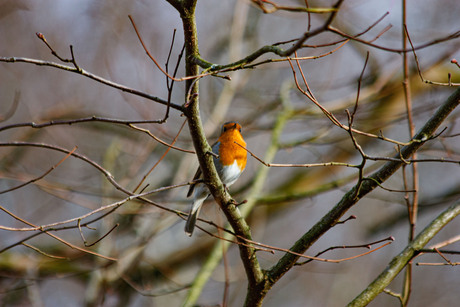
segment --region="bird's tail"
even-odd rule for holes
[[[185,228],[185,232],[188,236],[192,236],[195,226],[197,218],[203,203],[205,200],[207,196],[203,198],[200,198],[194,200],[194,201],[186,222]]]

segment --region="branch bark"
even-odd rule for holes
[[[402,270],[416,254],[420,250],[447,224],[460,214],[460,201],[458,201],[443,212],[426,227],[398,256],[394,257],[384,271],[360,294],[347,306],[365,306],[371,302],[375,297],[385,289],[390,283]]]
[[[188,120],[189,128],[204,180],[215,200],[222,209],[234,231],[238,237],[244,238],[252,240],[250,229],[240,212],[235,205],[231,197],[225,189],[217,173],[213,161],[213,157],[209,154],[212,150],[206,138],[200,116],[199,105],[199,88],[198,84],[199,80],[186,80],[186,92],[184,113]],[[186,56],[186,76],[197,76],[199,73],[199,66],[192,60],[199,56],[197,33],[195,15],[196,0],[189,0],[181,3],[176,1],[174,7],[180,6],[179,10],[183,25]],[[264,278],[260,265],[256,256],[256,250],[251,244],[239,245],[241,256],[248,280],[248,289],[259,288]],[[245,242],[239,238],[240,241]]]
[[[330,211],[306,233],[291,247],[291,251],[302,254],[327,231],[336,224],[345,213],[364,196],[373,190],[390,177],[404,164],[404,160],[398,161],[389,161],[377,171],[370,176],[371,180],[365,180],[361,185],[356,186],[346,193],[337,205]],[[436,131],[436,130],[447,117],[460,103],[460,88],[458,88],[426,123],[415,136],[410,144],[402,148],[401,153],[398,158],[406,159],[418,150]],[[286,254],[267,272],[271,287],[295,264],[299,257],[292,254]]]
[[[183,107],[175,103],[171,103],[166,100],[126,86],[109,80],[101,77],[83,69],[79,67],[73,67],[53,62],[27,58],[19,57],[0,57],[0,62],[9,63],[15,63],[19,62],[37,65],[38,66],[45,66],[52,67],[63,70],[75,73],[91,79],[103,84],[131,94],[139,96],[159,103],[168,106],[182,112]]]
[[[379,170],[369,177],[373,180],[365,180],[350,190],[335,207],[306,233],[291,247],[291,251],[302,254],[327,231],[336,224],[345,213],[364,196],[373,190],[390,177],[404,164],[404,159],[408,158],[420,148],[431,137],[442,122],[460,102],[460,90],[458,88],[438,110],[413,139],[411,143],[403,147],[400,154],[395,157],[399,160],[389,161]],[[215,200],[221,207],[237,236],[252,240],[249,227],[232,201],[231,197],[224,188],[217,174],[212,160],[212,156],[207,154],[211,149],[206,139],[199,113],[198,80],[188,80],[186,84],[186,105],[184,113],[187,117],[190,131],[204,178]],[[245,306],[260,306],[265,296],[271,288],[297,261],[299,256],[287,253],[270,270],[263,272],[255,254],[255,250],[252,245],[239,245],[241,258],[248,278],[248,291]],[[183,23],[184,33],[186,44],[186,76],[198,76],[199,66],[196,60],[199,55],[194,10],[196,1],[190,1],[190,6],[182,2],[181,16]]]

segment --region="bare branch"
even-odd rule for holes
[[[79,69],[69,66],[60,64],[53,62],[40,60],[21,57],[0,57],[0,62],[9,63],[15,63],[19,62],[37,65],[40,66],[46,66],[55,68],[79,74],[86,77],[108,86],[118,89],[122,91],[154,101],[167,106],[170,105],[170,107],[175,109],[181,111],[183,110],[182,106],[173,103],[169,103],[166,101],[160,98],[146,93],[123,85],[116,83],[93,74],[83,69]]]
[[[362,198],[378,186],[373,180],[366,180],[359,188],[359,193],[356,194],[357,188],[356,186],[346,193],[336,206],[321,219],[289,249],[298,253],[303,253],[320,237],[328,230],[355,204]],[[460,103],[460,89],[457,89],[437,111],[425,124],[414,137],[414,140],[425,140],[434,133],[444,120]],[[287,272],[297,261],[297,257],[290,254],[285,254],[269,271],[271,284],[273,284]],[[389,161],[379,170],[370,176],[378,182],[382,183],[398,170],[402,166],[403,162]],[[402,148],[401,153],[404,158],[409,157],[423,145],[423,142],[416,141]],[[460,213],[460,204],[458,206]]]
[[[30,180],[26,182],[15,187],[0,191],[0,194],[2,194],[16,190],[21,188],[27,185],[35,182],[43,178],[53,171],[55,169],[70,156],[71,156],[74,151],[78,148],[76,147],[74,147],[69,153],[56,164],[49,169],[41,175]]]
[[[48,231],[42,230],[40,228],[40,232],[42,232],[62,243],[73,249],[75,249],[85,253],[91,254],[98,257],[106,259],[106,260],[117,261],[117,259],[115,258],[110,257],[94,252],[93,251],[81,248],[63,239],[53,234]],[[7,210],[4,207],[0,206],[0,209],[17,220],[28,225],[32,227],[37,227],[35,228],[39,227],[21,218]],[[0,253],[5,250],[4,248]],[[22,241],[21,244],[23,244]]]
[[[435,219],[400,253],[390,262],[388,266],[368,287],[351,302],[348,306],[364,306],[374,299],[379,293],[383,291],[388,284],[392,281],[413,257],[416,251],[424,247],[447,223],[460,214],[460,202],[456,202],[444,211]]]

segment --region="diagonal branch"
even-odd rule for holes
[[[234,202],[224,187],[218,175],[213,161],[213,157],[208,153],[212,151],[205,135],[199,112],[199,91],[198,82],[199,78],[192,80],[186,80],[186,101],[184,113],[187,118],[190,132],[203,176],[204,180],[207,184],[210,191],[216,201],[222,209],[235,232],[239,236],[247,239],[252,240],[250,229]],[[196,22],[194,13],[196,0],[190,0],[182,4],[185,12],[181,16],[183,25],[186,57],[186,76],[194,76],[198,75],[199,66],[191,60],[199,55]],[[254,287],[263,281],[264,276],[256,255],[256,248],[251,244],[241,245],[239,247],[240,253],[249,283],[248,287]]]
[[[356,186],[346,193],[336,206],[332,209],[291,247],[291,250],[298,253],[303,253],[327,231],[336,224],[345,213],[364,196],[373,190],[390,177],[405,163],[401,161],[389,161],[380,169],[370,176],[371,180],[364,181],[360,186],[359,191],[357,191],[358,187]],[[459,87],[426,123],[414,137],[412,142],[401,149],[401,157],[405,159],[409,157],[421,147],[430,137],[447,117],[460,103],[460,89]],[[277,281],[295,264],[299,257],[290,254],[286,254],[268,271],[269,279],[271,286]]]
[[[228,248],[229,243],[226,241],[223,248],[221,241],[215,244],[206,261],[203,265],[196,277],[189,292],[184,306],[194,306],[198,298],[202,291],[205,284],[208,280],[223,256],[223,249]],[[265,162],[273,160],[278,150],[280,136],[285,126],[287,121],[292,115],[292,110],[285,107],[278,115],[277,119],[272,131],[272,136],[264,158]],[[241,207],[241,213],[243,217],[249,216],[257,202],[257,198],[261,193],[269,171],[268,167],[263,167],[258,170],[254,180],[251,186],[251,191],[246,197],[247,202]],[[258,301],[257,295],[264,295],[260,289],[264,287],[264,280],[257,284],[253,283],[248,284],[248,288],[246,300],[246,305],[251,307],[251,300]],[[252,240],[239,236],[240,239],[238,244],[245,245],[247,241],[251,245],[257,244]],[[233,234],[226,232],[223,237],[228,240]],[[281,96],[288,96],[283,89]],[[244,218],[240,221],[244,222]]]
[[[303,47],[306,40],[321,33],[326,32],[337,15],[340,6],[344,0],[339,0],[331,7],[331,13],[329,17],[324,24],[314,30],[305,32],[302,36],[295,40],[295,42],[290,48],[286,49],[281,48],[275,45],[267,45],[260,48],[248,56],[238,61],[231,63],[223,65],[219,65],[213,64],[201,58],[198,54],[193,57],[194,63],[212,71],[216,71],[223,70],[229,68],[241,66],[252,62],[264,54],[269,53],[273,53],[279,56],[284,57],[292,55],[296,51]]]
[[[45,66],[52,67],[67,71],[76,73],[101,83],[128,93],[148,99],[170,107],[180,111],[182,111],[182,106],[173,103],[169,103],[165,100],[160,98],[135,89],[126,86],[106,79],[91,73],[79,67],[78,68],[49,61],[40,60],[28,58],[20,57],[0,57],[0,62],[11,63],[21,62],[41,66]]]
[[[371,302],[378,294],[382,292],[385,288],[399,273],[416,254],[420,250],[447,224],[457,216],[460,215],[460,201],[458,201],[444,211],[427,226],[404,250],[391,260],[389,264],[381,274],[360,294],[347,306],[365,306]]]

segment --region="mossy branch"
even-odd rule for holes
[[[218,65],[205,60],[197,53],[193,58],[193,62],[205,69],[208,69],[212,71],[219,71],[227,69],[232,69],[243,68],[247,64],[251,63],[258,58],[267,53],[272,53],[282,57],[286,57],[291,55],[302,47],[306,40],[323,32],[327,31],[329,27],[337,15],[339,8],[343,2],[343,0],[339,0],[331,7],[329,18],[319,27],[313,30],[306,32],[300,37],[295,42],[292,46],[287,49],[284,49],[276,45],[265,45],[246,57],[233,63]]]
[[[369,177],[375,180],[367,180],[358,186],[353,187],[350,191],[346,193],[336,206],[331,210],[291,247],[291,251],[302,254],[327,231],[336,224],[345,213],[364,196],[372,191],[396,172],[404,163],[404,161],[390,161],[385,164],[377,171]],[[413,140],[420,140],[412,143],[402,148],[401,153],[397,156],[407,159],[421,147],[436,131],[441,124],[447,117],[460,103],[460,88],[458,88],[437,111],[425,124],[416,135]],[[299,257],[292,254],[286,254],[268,272],[271,285],[275,284],[285,273],[291,269]]]
[[[411,242],[407,246],[400,254],[393,258],[389,264],[381,274],[360,294],[348,305],[349,307],[365,306],[369,304],[373,299],[387,287],[390,283],[402,270],[415,255],[419,251],[447,224],[460,214],[460,201],[458,201],[443,212],[436,218]]]
[[[198,88],[199,78],[186,81],[186,94],[184,108],[184,113],[187,118],[190,132],[203,176],[204,180],[217,203],[219,204],[232,227],[239,238],[252,239],[249,227],[241,214],[234,204],[232,199],[224,187],[216,171],[212,156],[208,154],[212,150],[206,138],[200,116],[199,105],[199,86]],[[199,73],[199,66],[192,60],[199,56],[197,33],[195,15],[196,0],[169,1],[180,13],[183,25],[186,57],[186,76],[197,76]],[[263,278],[263,274],[255,254],[256,251],[252,244],[239,245],[239,247],[242,261],[246,271],[249,285],[255,285],[260,283]]]

